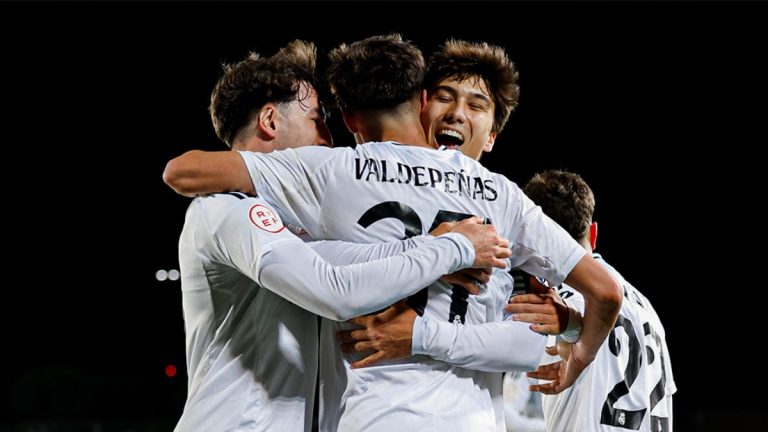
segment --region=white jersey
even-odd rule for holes
[[[504,375],[503,384],[503,393],[505,417],[507,432],[546,432],[546,425],[543,416],[541,405],[541,397],[539,393],[530,391],[529,387],[533,380],[527,377],[524,373],[515,372],[511,372]]]
[[[585,253],[583,249],[526,197],[515,184],[455,151],[436,151],[428,148],[404,146],[393,143],[369,143],[355,148],[300,148],[266,154],[241,152],[259,194],[263,195],[289,223],[302,226],[315,238],[370,242],[405,238],[425,233],[441,222],[475,215],[487,218],[496,226],[499,234],[512,242],[512,264],[558,285]],[[343,356],[347,385],[344,395],[339,430],[387,430],[401,426],[416,430],[439,428],[443,430],[503,430],[503,416],[496,416],[493,395],[500,394],[500,382],[489,383],[483,374],[419,356],[357,370],[348,367],[359,355]],[[468,312],[476,300],[444,283],[438,282],[409,299],[409,304],[425,317],[439,321],[464,323],[489,314]],[[335,356],[342,356],[336,346]]]
[[[624,289],[624,298],[617,323],[593,361],[572,386],[558,395],[543,395],[543,405],[548,431],[605,431],[635,430],[659,432],[672,430],[672,396],[676,391],[664,330],[659,318],[648,299],[628,282],[598,255],[594,254],[595,258],[609,270],[621,283]],[[583,296],[564,284],[557,290],[562,297],[583,311],[584,303]]]
[[[451,234],[435,239],[418,238],[407,242],[376,245],[359,245],[319,242],[310,247],[286,229],[277,215],[264,200],[233,193],[197,198],[190,204],[179,246],[187,352],[188,397],[176,431],[233,431],[310,430],[318,358],[317,318],[302,307],[331,318],[344,319],[379,309],[419,289],[445,272],[471,265],[475,255],[470,241],[461,235]],[[319,257],[315,250],[334,257],[335,262],[374,261],[335,268]]]

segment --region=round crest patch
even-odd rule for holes
[[[265,231],[272,233],[277,233],[281,231],[285,228],[277,214],[270,208],[262,204],[254,204],[249,211],[249,217],[252,223],[257,227]]]

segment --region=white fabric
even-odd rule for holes
[[[316,317],[282,297],[323,315],[339,318],[371,312],[411,293],[443,274],[471,264],[475,257],[470,241],[461,235],[451,234],[432,240],[420,239],[402,244],[358,245],[323,242],[315,245],[320,252],[338,255],[335,260],[351,262],[397,254],[389,258],[341,267],[333,267],[322,259],[305,243],[285,229],[276,214],[263,200],[238,194],[220,194],[195,199],[189,207],[179,246],[187,350],[188,398],[176,431],[226,431],[310,430],[317,369],[318,334]],[[418,244],[423,247],[399,253]]]
[[[648,299],[629,283],[596,253],[594,257],[616,276],[624,288],[624,298],[620,313],[619,322],[598,352],[597,356],[571,387],[557,395],[543,395],[543,405],[548,431],[602,431],[606,432],[619,430],[672,431],[672,396],[676,391],[664,329],[656,313]],[[584,301],[582,295],[566,285],[558,287],[558,293],[583,311]],[[620,388],[622,382],[629,390],[611,403],[607,403],[609,393]],[[604,422],[601,418],[604,411],[608,414]],[[615,408],[611,415],[608,410],[609,406]],[[654,398],[659,401],[651,408]],[[618,426],[611,426],[602,423],[612,423]],[[611,344],[617,354],[612,353]]]
[[[511,372],[504,375],[503,384],[503,392],[505,419],[507,432],[543,432],[547,429],[543,416],[539,394],[529,390],[529,386],[532,382],[524,373],[516,372]]]
[[[553,285],[559,284],[583,255],[583,249],[526,197],[515,184],[455,151],[443,151],[385,143],[369,143],[355,148],[302,148],[263,154],[241,152],[259,194],[273,204],[286,221],[303,227],[315,238],[367,242],[392,240],[425,233],[451,212],[489,218],[501,235],[513,242],[511,265],[548,280]],[[343,397],[339,431],[368,431],[396,429],[456,431],[471,430],[504,430],[501,402],[501,379],[499,374],[471,371],[420,356],[355,371],[347,366],[360,355],[343,356],[347,386]],[[439,282],[430,286],[425,299],[424,316],[440,321],[486,322],[490,313],[473,297],[452,299],[452,286]],[[335,430],[333,422],[324,422],[325,408],[321,414],[321,430]],[[342,357],[335,345],[324,365]],[[321,377],[321,382],[331,386],[335,384]],[[341,369],[336,365],[332,373],[339,374]],[[330,340],[331,331],[323,339]]]
[[[413,354],[423,354],[448,363],[470,369],[491,372],[520,371],[530,371],[535,369],[545,348],[547,337],[529,330],[529,324],[511,320],[511,315],[504,312],[503,307],[512,292],[514,281],[507,271],[496,270],[486,289],[471,302],[466,325],[433,319],[426,317],[417,317],[414,326],[412,345]]]

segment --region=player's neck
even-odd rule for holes
[[[403,144],[415,146],[429,147],[422,127],[418,119],[413,120],[409,119],[405,120],[394,118],[386,118],[374,123],[369,124],[364,127],[360,128],[360,132],[365,141],[374,142],[394,141]]]

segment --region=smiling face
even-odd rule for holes
[[[439,82],[428,92],[426,109],[421,113],[421,121],[430,144],[435,147],[442,145],[452,149],[458,149],[468,156],[474,159],[479,159],[482,153],[491,151],[497,134],[492,131],[495,107],[485,82],[477,76],[471,76],[466,79],[459,81],[454,78],[447,78]]]

